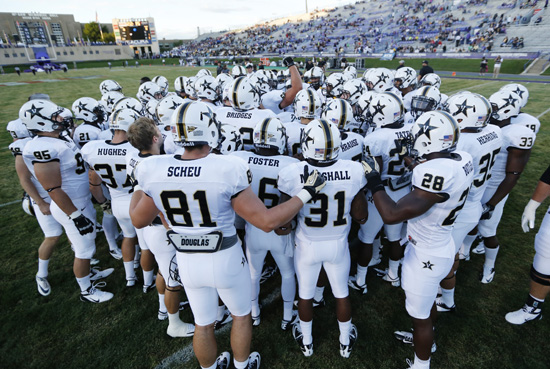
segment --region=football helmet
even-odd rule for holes
[[[369,109],[370,104],[372,100],[378,93],[374,91],[367,91],[361,95],[358,100],[356,104],[353,106],[354,110],[354,116],[356,120],[362,122],[366,122],[370,125],[372,123],[370,114]]]
[[[352,78],[357,78],[357,70],[354,66],[350,65],[344,69],[345,74],[346,73],[348,73],[352,75]]]
[[[188,78],[189,77],[182,76],[180,76],[175,79],[174,84],[175,92],[179,94],[183,93],[186,94],[185,85]]]
[[[284,154],[286,149],[287,141],[286,129],[280,120],[276,118],[266,118],[256,125],[253,132],[253,142],[256,149],[262,148],[269,149],[276,149],[280,155]]]
[[[204,98],[212,101],[216,101],[219,97],[218,92],[216,79],[210,75],[204,75],[198,78],[197,79],[194,84],[194,89],[198,98]]]
[[[353,110],[351,104],[347,101],[343,99],[333,99],[328,101],[323,110],[321,114],[321,119],[324,119],[337,126],[340,131],[349,131],[349,125],[353,116]]]
[[[402,122],[404,118],[404,107],[401,99],[396,95],[390,92],[385,92],[374,95],[369,105],[369,113],[371,121],[379,128],[396,123]]]
[[[312,72],[312,69],[310,69],[303,73],[302,79],[304,83],[308,83],[309,84]]]
[[[64,121],[64,126],[65,124],[66,128],[70,129],[74,128],[74,117],[73,113],[70,109],[63,107],[61,107],[62,110],[60,114]],[[106,112],[104,112],[104,116],[107,116]]]
[[[327,77],[326,82],[326,95],[330,97],[338,97],[342,94],[344,85],[346,80],[342,73],[334,72]]]
[[[168,92],[169,83],[166,77],[160,75],[158,76],[153,77],[152,82],[156,83],[161,89],[161,92],[163,96],[165,96],[169,93]]]
[[[103,95],[111,91],[116,91],[122,93],[122,89],[121,85],[117,82],[113,80],[105,80],[100,83],[99,88],[101,94]]]
[[[29,131],[50,132],[69,128],[68,122],[64,120],[61,115],[63,108],[58,106],[49,100],[31,100],[22,105],[19,111],[19,117]]]
[[[309,84],[316,90],[320,88],[324,83],[325,79],[325,75],[322,68],[318,67],[312,67],[314,68],[310,69],[311,73]]]
[[[411,156],[415,158],[425,158],[425,155],[436,152],[450,152],[455,151],[460,134],[458,125],[456,121],[449,113],[440,111],[430,111],[421,115],[415,122],[411,131],[413,142],[411,152]]]
[[[21,119],[15,119],[17,120],[10,121],[7,125],[7,129],[8,131],[14,139],[20,139],[28,137],[31,137],[31,134]]]
[[[226,73],[221,73],[216,77],[216,81],[219,95],[221,95],[222,92],[225,86],[233,81],[233,77]]]
[[[340,150],[340,146],[341,142],[340,133],[336,125],[332,124],[326,120],[322,119],[316,119],[307,124],[307,125],[303,131],[300,142],[301,142],[301,148],[304,158],[316,161],[322,163],[327,163],[337,160]]]
[[[241,135],[238,129],[234,126],[230,124],[222,124],[220,127],[219,143],[218,144],[217,150],[220,154],[224,155],[228,155],[232,152],[242,150],[244,146],[242,140]]]
[[[489,100],[491,104],[492,108],[492,113],[491,118],[498,121],[502,121],[509,118],[517,116],[519,114],[521,102],[521,97],[514,92],[509,90],[500,90],[490,96]]]
[[[153,82],[148,82],[143,83],[139,87],[138,92],[136,96],[141,102],[145,104],[151,100],[159,100],[163,97],[162,92],[160,86]]]
[[[215,120],[214,113],[206,103],[200,102],[186,102],[178,107],[172,116],[171,121],[171,130],[174,141],[177,145],[185,147],[191,147],[201,145],[208,145],[212,148],[217,148],[219,139],[219,129],[217,121]]]
[[[505,85],[500,89],[506,91],[511,91],[517,94],[521,99],[520,109],[524,107],[527,104],[529,96],[529,92],[527,88],[521,84],[515,83]]]
[[[138,119],[140,118],[140,115],[135,112],[134,110],[126,108],[122,108],[113,112],[110,118],[110,124],[109,129],[120,130],[127,132],[130,125],[134,123]]]
[[[144,109],[145,115],[146,116],[154,120],[157,125],[161,123],[157,120],[156,111],[156,107],[160,101],[156,100],[150,100],[146,105]]]
[[[247,73],[244,67],[239,65],[236,65],[232,68],[231,73],[231,74],[233,77],[235,79],[242,76],[246,76],[247,74]]]
[[[260,96],[270,91],[271,91],[271,86],[269,83],[269,79],[267,75],[265,70],[257,70],[253,75],[249,77],[249,80],[253,86],[255,86],[256,89],[260,95]]]
[[[26,213],[31,216],[35,216],[35,212],[32,203],[32,201],[29,195],[25,192],[24,192],[22,200],[22,207],[25,213]]]
[[[350,95],[346,100],[350,102],[351,105],[355,105],[357,103],[360,96],[367,91],[367,87],[365,83],[360,79],[355,78],[346,82],[343,87],[343,96]]]
[[[411,114],[416,118],[425,112],[430,111],[436,110],[439,106],[441,99],[441,95],[437,87],[431,86],[422,86],[417,90],[415,92],[411,99]]]
[[[240,111],[250,110],[259,107],[260,98],[258,93],[254,86],[250,82],[247,77],[239,77],[233,81],[230,89],[228,97],[232,106],[236,110],[242,110]]]
[[[83,97],[76,100],[72,105],[72,110],[76,119],[80,119],[86,122],[94,123],[95,122],[103,122],[105,119],[105,112],[103,108],[98,101],[92,98],[88,97]]]
[[[393,74],[389,69],[385,68],[375,68],[370,72],[366,74],[365,81],[367,88],[376,92],[384,92],[393,87],[394,83],[394,78]]]
[[[420,85],[423,86],[431,86],[435,87],[439,90],[441,86],[441,79],[437,74],[433,73],[427,73],[420,81]]]
[[[206,69],[202,68],[204,69],[200,69],[196,74],[196,77],[199,78],[205,76],[212,76],[212,74],[210,70]]]
[[[104,102],[104,106],[109,114],[113,111],[114,104],[115,106],[118,101],[119,101],[124,98],[123,94],[117,91],[109,91],[102,96],[100,100]]]
[[[395,72],[394,79],[394,87],[400,90],[405,89],[409,87],[415,88],[417,80],[417,72],[413,68],[409,67],[404,67],[399,69]]]
[[[126,108],[134,110],[137,114],[142,115],[143,115],[143,107],[141,103],[136,99],[131,97],[125,97],[117,102],[113,107],[113,111],[124,108]]]
[[[176,95],[171,95],[164,98],[156,104],[155,109],[155,120],[161,125],[170,125],[172,115],[177,108],[186,101],[184,99]]]
[[[194,88],[194,85],[197,78],[195,77],[190,77],[186,80],[185,87],[185,91],[190,98],[196,98],[196,92]]]
[[[468,128],[479,130],[486,126],[490,118],[492,109],[488,100],[479,94],[467,93],[458,93],[449,97],[443,107],[443,110],[449,113],[457,122],[461,130]]]
[[[319,118],[321,111],[322,104],[318,94],[315,90],[309,88],[307,89],[302,89],[297,93],[293,103],[294,113],[297,118],[303,118],[312,119]]]

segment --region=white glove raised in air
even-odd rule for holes
[[[522,215],[521,221],[521,225],[524,232],[528,232],[529,230],[534,228],[535,224],[536,209],[540,206],[541,203],[531,199],[526,206]]]

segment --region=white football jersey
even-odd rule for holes
[[[363,138],[360,134],[352,132],[341,132],[341,139],[340,152],[337,159],[343,159],[361,162],[363,150]]]
[[[474,175],[474,168],[471,155],[462,151],[457,151],[452,154],[453,158],[443,158],[433,159],[420,164],[414,168],[412,180],[413,188],[421,189],[429,192],[442,194],[447,200],[434,204],[427,212],[415,218],[408,220],[407,231],[409,245],[421,249],[422,253],[439,257],[454,257],[455,249],[452,239],[452,233],[453,225],[466,200]]]
[[[300,118],[299,118],[295,115],[294,111],[284,111],[284,112],[277,114],[277,118],[283,123],[293,123],[295,122],[300,123]]]
[[[297,122],[285,123],[284,126],[286,130],[287,138],[287,153],[291,156],[301,153],[301,143],[300,139],[307,124],[303,124],[299,121]]]
[[[125,159],[126,165],[126,172],[128,177],[132,178],[132,175],[135,182],[135,176],[135,170],[139,163],[146,158],[152,156],[152,154],[144,154],[146,155],[140,154],[138,150],[134,150],[127,152]]]
[[[244,147],[244,149],[249,151],[253,149],[253,131],[256,124],[267,118],[277,117],[271,110],[254,108],[246,111],[237,111],[230,107],[220,107],[216,112],[217,120],[222,124],[230,124],[237,128],[240,132]]]
[[[473,133],[461,133],[457,145],[457,150],[468,152],[472,157],[474,168],[474,179],[467,200],[469,202],[473,202],[480,203],[482,197],[488,182],[491,177],[492,169],[497,155],[501,149],[502,143],[502,135],[501,130],[498,126],[492,125],[487,125],[483,130]]]
[[[130,197],[132,189],[131,181],[127,174],[126,163],[126,155],[130,152],[135,152],[139,151],[127,141],[119,143],[113,143],[109,141],[96,140],[88,143],[82,149],[82,154],[84,159],[93,170],[97,173],[108,188],[112,198]]]
[[[73,135],[73,139],[79,148],[81,148],[87,143],[94,140],[98,140],[100,135],[102,131],[101,128],[95,126],[87,123],[83,123],[76,127]]]
[[[112,140],[112,139],[114,135],[113,131],[111,129],[107,129],[102,131],[101,131],[98,137],[98,140]]]
[[[14,157],[23,155],[24,148],[26,144],[32,140],[31,136],[25,138],[16,140],[9,145],[9,148],[12,153]],[[48,193],[46,192],[38,181],[33,174],[30,179],[37,191],[40,197],[44,199],[48,199],[48,202],[50,202]]]
[[[279,172],[278,187],[281,192],[293,197],[302,189],[305,182],[304,173],[304,166],[308,166],[309,173],[316,168],[326,181],[325,186],[315,199],[305,204],[298,214],[298,223],[295,237],[305,240],[313,241],[318,240],[337,240],[348,236],[351,225],[350,207],[352,201],[357,194],[367,184],[361,164],[348,160],[338,160],[333,164],[326,167],[314,167],[306,162],[299,162],[288,166]]]
[[[61,136],[57,138],[41,136],[36,136],[26,144],[23,150],[23,158],[30,172],[36,177],[34,170],[34,163],[45,163],[55,161],[59,162],[62,181],[61,189],[72,199],[77,199],[90,196],[88,177],[88,168],[79,149],[73,140],[69,138]]]
[[[498,187],[500,183],[504,180],[505,176],[508,153],[508,148],[514,148],[527,150],[532,148],[535,142],[536,136],[532,130],[520,124],[510,124],[504,127],[501,127],[502,137],[502,144],[501,149],[496,156],[491,176],[488,183],[487,187]]]
[[[141,161],[136,170],[136,178],[145,193],[153,199],[157,207],[163,214],[172,229],[178,233],[190,235],[202,235],[215,231],[222,231],[224,238],[237,234],[234,225],[235,213],[231,205],[231,199],[250,185],[251,176],[247,163],[237,157],[211,154],[204,158],[192,160],[181,160],[178,155],[157,155],[149,157]]]
[[[364,151],[374,157],[381,157],[383,162],[381,174],[381,179],[395,179],[400,177],[405,171],[405,167],[402,156],[400,156],[396,147],[396,141],[410,137],[411,125],[404,125],[403,127],[397,128],[379,128],[365,137],[364,140]]]
[[[177,146],[174,141],[173,136],[171,132],[171,125],[160,125],[158,127],[163,137],[163,144],[161,150],[161,154],[183,154],[184,148]]]
[[[532,130],[535,134],[535,135],[539,133],[538,132],[540,128],[540,120],[535,117],[529,114],[521,112],[518,116],[514,117],[512,117],[510,123],[513,124],[519,124],[523,125]]]
[[[261,102],[265,109],[269,109],[270,110],[277,115],[285,111],[285,109],[281,109],[278,105],[282,102],[284,95],[284,91],[278,90],[274,90],[266,93],[261,97]]]

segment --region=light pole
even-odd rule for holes
[[[308,12],[308,7],[307,0],[305,0],[306,12],[306,14],[310,12]]]

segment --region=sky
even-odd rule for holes
[[[201,34],[209,32],[240,28],[269,20],[291,15],[302,14],[306,12],[306,1],[310,12],[316,8],[322,9],[328,7],[341,6],[355,2],[348,0],[210,0],[135,0],[125,1],[115,0],[108,1],[102,0],[88,1],[78,0],[74,1],[60,0],[36,0],[12,1],[0,0],[0,11],[23,13],[35,12],[49,14],[73,14],[76,21],[83,23],[95,21],[97,11],[99,22],[104,23],[111,23],[113,18],[139,18],[154,17],[158,39],[179,39],[196,38],[198,26]]]

